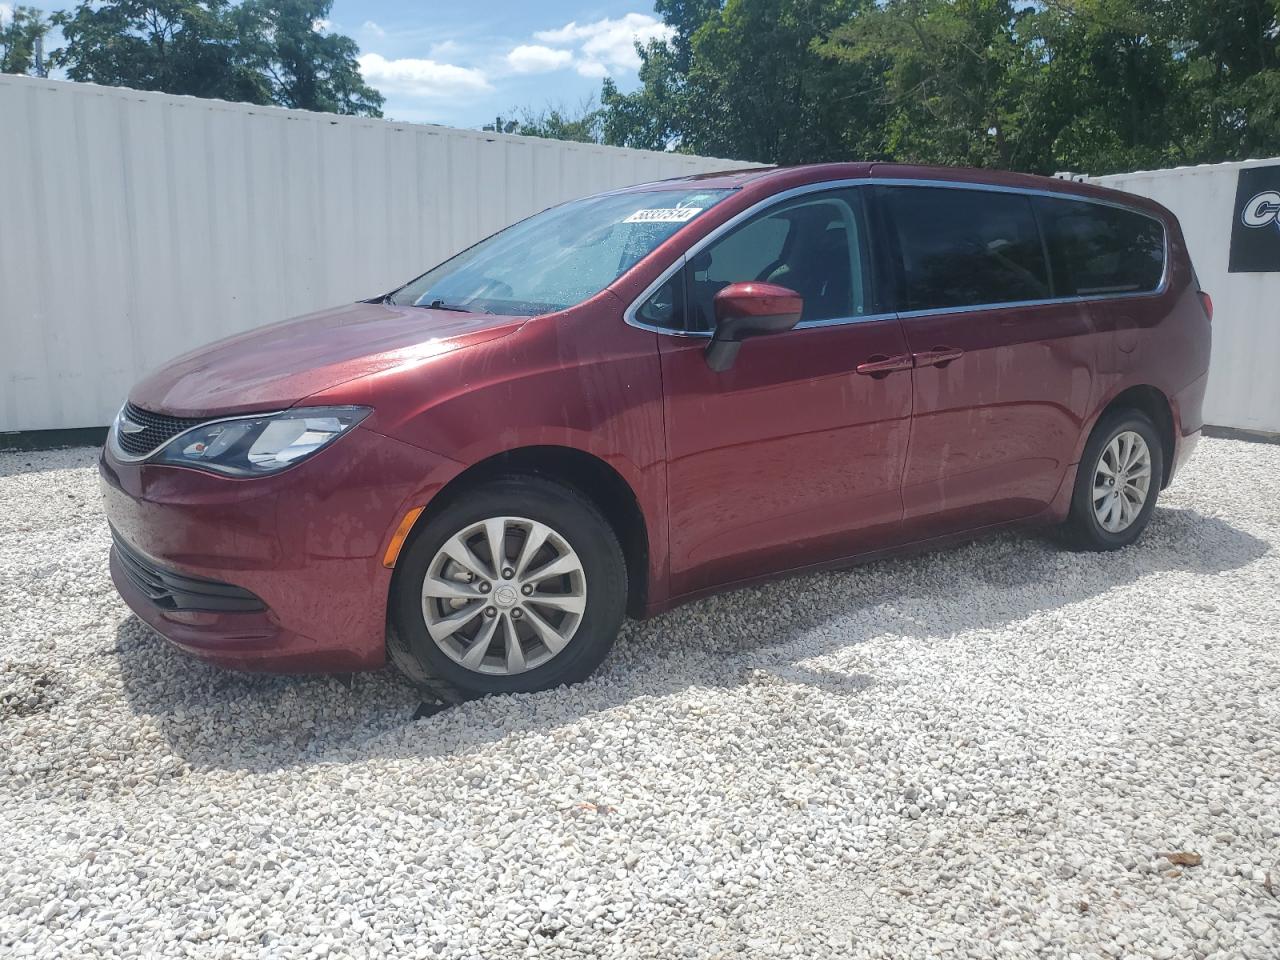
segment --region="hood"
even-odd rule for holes
[[[194,417],[284,409],[315,393],[358,378],[507,335],[527,321],[527,317],[497,316],[363,302],[306,315],[234,336],[184,354],[149,374],[130,391],[129,401],[144,409],[173,416]]]

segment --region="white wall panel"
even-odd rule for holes
[[[0,431],[105,425],[131,384],[147,370],[194,346],[249,328],[390,289],[490,232],[557,202],[631,183],[736,166],[728,161],[260,107],[13,76],[0,76]],[[1095,177],[1093,182],[1157,199],[1179,216],[1201,279],[1216,301],[1214,356],[1204,415],[1211,424],[1280,432],[1280,379],[1272,370],[1280,351],[1280,275],[1226,273],[1236,172],[1244,163]]]
[[[1280,158],[1089,178],[1089,182],[1149,197],[1169,208],[1178,217],[1202,286],[1214,300],[1213,351],[1204,414],[1208,424],[1280,433],[1280,381],[1275,368],[1280,359],[1280,273],[1228,273],[1228,258],[1238,170],[1243,167],[1280,163]]]
[[[564,200],[634,183],[738,166],[729,161],[261,107],[14,76],[0,76],[0,431],[98,426],[108,423],[133,381],[176,354],[234,332],[389,290],[502,226]]]

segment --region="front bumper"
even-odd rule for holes
[[[382,565],[385,548],[405,512],[424,503],[462,468],[460,464],[358,427],[323,452],[276,476],[247,479],[226,478],[186,468],[120,462],[104,450],[100,471],[105,514],[120,545],[111,549],[111,574],[119,594],[140,618],[187,653],[224,666],[278,672],[343,672],[379,668],[385,661],[386,604],[392,571]],[[253,597],[258,604],[226,603],[209,594]]]

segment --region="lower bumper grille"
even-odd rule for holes
[[[159,608],[173,610],[236,612],[253,612],[265,610],[266,606],[257,596],[245,589],[216,581],[182,575],[157,566],[126,544],[116,531],[112,530],[114,548],[125,576]]]

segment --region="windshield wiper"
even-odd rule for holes
[[[424,309],[435,309],[455,312],[472,313],[489,313],[489,311],[479,309],[475,309],[459,305],[446,303],[444,300],[437,299],[425,304],[418,303],[414,305]]]

